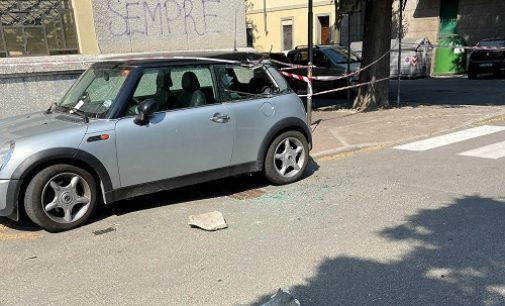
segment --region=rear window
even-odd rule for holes
[[[261,97],[261,95],[275,92],[276,86],[263,68],[252,69],[238,66],[233,66],[225,66],[223,71],[222,82],[223,88],[225,92],[225,101],[233,101]]]
[[[308,55],[308,51],[299,51],[294,54],[295,55],[290,55],[294,58],[289,58],[291,59],[293,63],[301,65],[307,65],[308,63],[309,56]]]

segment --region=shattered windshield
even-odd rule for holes
[[[70,113],[79,113],[92,118],[103,118],[115,101],[130,71],[126,69],[91,68],[72,86],[63,99],[58,105],[58,110]]]

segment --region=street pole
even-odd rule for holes
[[[347,69],[346,74],[350,74],[351,65],[350,60],[351,62],[351,23],[352,13],[349,13],[348,16],[348,50]],[[351,104],[351,88],[347,89],[347,101],[350,106]],[[350,86],[351,81],[351,77],[347,77],[347,86]]]
[[[398,85],[397,100],[397,105],[399,108],[401,101],[401,73],[402,55],[401,57],[402,51],[402,45],[403,23],[403,1],[405,0],[400,0],[399,8],[400,12],[399,24],[398,29],[399,46],[398,57],[398,81],[397,87]]]
[[[312,96],[313,92],[312,85],[312,78],[313,70],[312,66],[313,60],[313,0],[308,0],[308,57],[309,55],[308,64],[308,77],[309,81],[307,87],[307,121],[310,126],[312,122]]]

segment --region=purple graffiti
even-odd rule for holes
[[[204,26],[206,30],[207,33],[211,32],[214,33],[219,33],[219,31],[211,31],[213,30],[207,31],[208,28],[209,30],[209,25],[208,23],[210,20],[212,16],[212,20],[213,19],[217,18],[217,14],[209,14],[207,11],[207,4],[210,3],[216,4],[220,4],[221,0],[201,0],[203,12],[203,16]]]
[[[144,36],[148,37],[152,35],[158,36],[175,33],[178,29],[183,34],[187,36],[204,36],[211,33],[219,33],[213,26],[214,22],[218,15],[208,11],[219,11],[219,6],[222,0],[146,0],[140,1],[118,0],[107,0],[107,8],[110,14],[110,20],[108,23],[108,30],[110,35],[116,37],[131,36]]]
[[[158,14],[159,18],[160,27],[159,25],[160,33],[162,36],[164,31],[163,26],[162,7],[161,3],[157,3],[155,7],[154,11],[152,11],[149,5],[145,2],[143,3],[144,17],[145,33],[148,37],[149,35],[149,28],[150,30],[149,20],[153,22],[154,24],[156,21],[156,17]]]
[[[171,33],[171,23],[173,22],[175,23],[181,15],[182,13],[182,9],[178,2],[174,0],[168,0],[164,2],[165,13],[167,21],[168,33]],[[175,14],[173,13],[176,12]]]

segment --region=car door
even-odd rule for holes
[[[206,66],[181,66],[170,68],[172,86],[170,88],[176,101],[168,101],[175,105],[185,105],[184,108],[173,108],[155,113],[149,120],[149,124],[143,126],[134,124],[135,116],[127,116],[119,120],[116,125],[116,142],[118,165],[122,188],[146,183],[166,180],[228,167],[230,162],[233,143],[233,120],[228,114],[228,107],[224,104],[218,102],[213,75],[211,68]],[[183,86],[183,78],[186,73],[193,73],[197,78],[199,85],[192,84],[190,89],[205,95],[206,99],[204,104],[196,107],[188,106],[190,101],[182,101],[178,98],[192,96]],[[144,76],[140,80],[135,95],[145,97],[155,93],[161,84],[156,84],[156,77],[151,70],[145,70]],[[168,73],[165,66],[163,73]]]
[[[317,66],[313,68],[313,75],[316,77],[322,77],[329,76],[333,77],[338,75],[334,69],[330,60],[325,54],[318,50],[315,50],[314,55],[314,65]],[[333,81],[325,81],[316,79],[313,83],[314,85],[314,89],[318,91],[323,91],[333,89]]]
[[[279,90],[277,86],[264,68],[259,68],[253,69],[237,66],[230,65],[228,66],[220,66],[217,70],[217,76],[221,75],[223,79],[230,79],[229,84],[224,84],[223,89],[223,100],[228,101],[228,106],[235,123],[235,137],[231,165],[244,168],[256,165],[261,146],[268,132],[277,121],[278,113],[285,110],[275,108],[274,106],[280,95],[278,94]],[[236,91],[232,88],[240,88],[240,91]],[[283,88],[287,88],[286,83]]]

